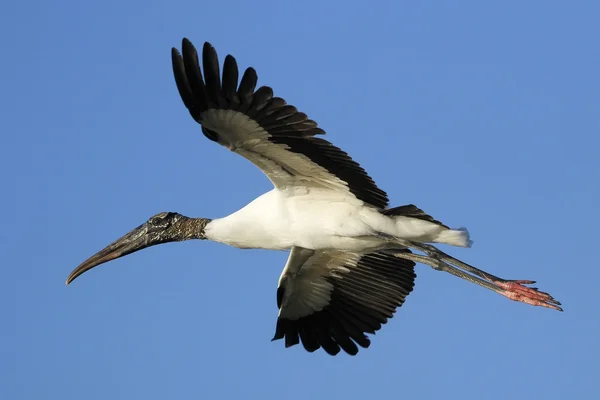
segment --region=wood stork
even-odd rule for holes
[[[240,248],[258,248],[291,251],[279,280],[276,297],[279,311],[273,340],[284,339],[286,348],[301,343],[310,353],[321,348],[333,356],[341,350],[355,356],[359,346],[366,348],[371,344],[366,334],[374,334],[395,312],[413,289],[415,277],[415,261],[462,278],[514,300],[561,311],[560,303],[548,294],[526,286],[534,281],[502,279],[455,259],[428,243],[441,243],[468,248],[471,243],[467,229],[451,229],[412,204],[388,209],[388,197],[362,168],[344,152],[318,136],[325,133],[314,121],[279,97],[274,97],[272,88],[265,86],[257,88],[257,74],[253,68],[247,68],[238,85],[238,65],[230,54],[225,59],[221,76],[216,50],[208,43],[204,44],[202,56],[203,76],[196,49],[189,40],[183,38],[181,54],[172,48],[172,63],[176,85],[184,104],[207,138],[246,158],[263,171],[274,185],[274,189],[259,197],[240,210],[221,219],[190,218],[171,211],[158,214],[82,263],[68,277],[67,284],[95,266],[157,244],[195,239],[216,241]],[[410,249],[422,252],[416,255]]]

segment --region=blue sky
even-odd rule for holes
[[[17,399],[358,398],[503,398],[589,399],[598,397],[600,317],[596,295],[600,273],[598,260],[600,108],[599,3],[590,1],[456,2],[281,2],[111,1],[8,1],[0,13],[0,109],[0,174],[3,182],[0,287],[0,399]],[[170,51],[185,35],[198,45],[210,40],[222,57],[233,53],[241,66],[255,66],[261,82],[321,124],[331,140],[363,165],[397,205],[414,203],[451,226],[468,226],[476,243],[472,249],[443,249],[472,264],[509,279],[532,279],[564,303],[565,313],[518,304],[452,276],[419,265],[416,288],[394,318],[373,339],[372,347],[355,357],[308,354],[300,347],[285,349],[282,342],[271,342],[276,320],[275,288],[287,253],[239,250],[207,242],[161,245],[100,267],[65,288],[64,279],[81,261],[159,211],[177,211],[190,216],[218,217],[233,212],[270,188],[268,180],[248,162],[205,139],[185,109],[177,93],[171,71]]]

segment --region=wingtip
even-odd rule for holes
[[[251,74],[255,77],[257,77],[257,73],[255,69],[251,66],[246,68],[246,72],[249,74]]]
[[[182,52],[185,56],[187,54],[191,56],[195,56],[197,59],[197,51],[195,47],[192,42],[188,39],[184,37],[182,40]]]
[[[214,46],[209,42],[204,42],[202,50],[202,54],[203,60],[211,60],[214,64],[215,62],[217,67],[219,64],[217,52]]]
[[[195,47],[192,42],[192,41],[187,38],[188,37],[183,37],[182,40],[182,46],[191,47]],[[214,48],[210,42],[206,41],[203,45],[203,48]]]

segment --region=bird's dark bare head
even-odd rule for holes
[[[181,241],[193,239],[205,239],[204,229],[210,220],[203,218],[190,218],[174,212],[162,212],[151,217],[144,223],[111,244],[85,261],[74,270],[67,279],[68,284],[85,272],[99,265],[112,260],[155,245],[175,241]]]
[[[191,232],[185,229],[187,224],[185,223],[191,219],[175,212],[163,212],[150,217],[144,225],[146,230],[147,240],[153,244],[158,244],[173,241],[177,241],[186,240],[186,234],[191,236]]]

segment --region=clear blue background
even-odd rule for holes
[[[0,13],[0,144],[1,152],[0,399],[158,399],[225,398],[290,399],[325,398],[598,399],[600,368],[600,315],[597,296],[600,274],[597,252],[599,225],[600,3],[593,1],[282,2],[278,1],[3,1]],[[372,347],[355,357],[308,354],[300,347],[285,349],[282,342],[270,343],[276,320],[275,288],[287,256],[285,252],[245,251],[203,241],[159,246],[97,268],[66,288],[63,280],[81,261],[159,211],[177,211],[191,216],[224,217],[271,188],[266,178],[248,162],[205,139],[181,103],[171,74],[170,47],[179,46],[183,35],[195,42],[212,41],[222,58],[233,53],[241,66],[255,66],[262,82],[320,123],[330,139],[357,159],[389,194],[393,205],[413,203],[450,225],[469,227],[475,241],[473,249],[444,249],[464,260],[508,279],[533,279],[564,303],[565,313],[519,304],[451,276],[420,265],[416,289],[393,319],[373,339]]]

